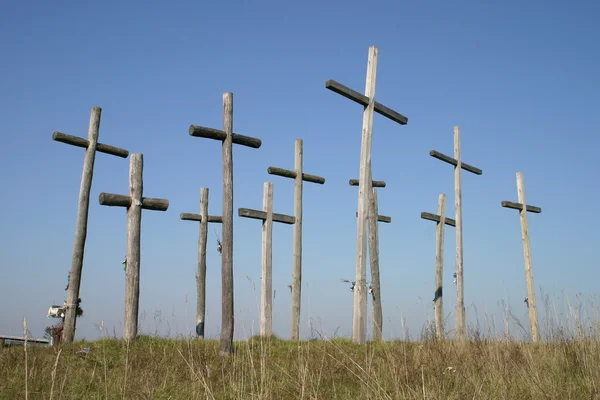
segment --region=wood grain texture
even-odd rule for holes
[[[378,215],[377,217],[377,221],[379,222],[386,223],[391,223],[391,217],[383,215]],[[356,216],[358,217],[358,212],[356,212]]]
[[[386,186],[386,182],[384,181],[372,181],[372,187],[375,188],[385,188]],[[352,186],[359,186],[359,180],[357,179],[350,179],[349,181],[349,185]]]
[[[383,319],[381,297],[379,256],[379,246],[378,223],[375,218],[376,214],[378,217],[378,202],[377,191],[373,187],[371,195],[371,202],[369,210],[369,250],[371,270],[372,303],[372,329],[373,341],[382,341],[382,333]]]
[[[197,288],[196,332],[198,338],[204,338],[206,307],[206,252],[208,233],[208,227],[209,219],[208,212],[209,190],[208,188],[201,188],[200,197],[200,220],[198,246],[198,269],[196,278]]]
[[[430,153],[431,156],[454,166],[457,166],[457,160],[438,152],[434,150],[431,150]],[[477,175],[482,175],[482,170],[468,164],[461,162],[461,168],[469,172],[473,173]]]
[[[181,213],[180,215],[180,219],[182,220],[191,221],[202,222],[202,215],[198,214],[188,213]],[[208,216],[207,219],[208,219],[208,223],[222,223],[222,217],[220,216]]]
[[[52,134],[52,139],[56,141],[72,145],[77,147],[88,148],[91,142],[88,138],[88,140],[56,131]],[[129,154],[127,150],[112,146],[100,143],[96,143],[96,151],[116,156],[123,158],[127,158]],[[98,107],[94,107],[94,109],[101,109]]]
[[[234,273],[233,268],[233,198],[234,194],[233,185],[233,158],[232,154],[233,134],[233,95],[230,91],[223,94],[223,131],[226,136],[222,139],[223,183],[222,214],[222,315],[220,342],[220,354],[225,355],[232,354],[233,350],[234,322],[234,284],[233,277]]]
[[[262,220],[264,221],[267,217],[266,213],[263,211],[245,208],[238,208],[238,216],[248,218]],[[273,213],[273,221],[286,224],[290,224],[290,225],[295,223],[295,217],[283,214]]]
[[[273,216],[273,182],[265,182],[263,192],[263,212],[267,215],[262,225],[262,235],[261,290],[260,328],[260,336],[269,337],[272,335],[272,238]]]
[[[439,223],[441,219],[439,215],[423,212],[421,213],[421,218],[424,219],[434,221]],[[445,224],[448,225],[455,227],[457,225],[456,224],[455,220],[447,217],[445,217]]]
[[[502,201],[501,203],[502,207],[514,209],[518,210],[522,210],[524,206],[520,203],[516,203],[508,201]],[[526,205],[526,208],[527,212],[540,213],[542,212],[542,209],[539,207],[528,205]]]
[[[369,105],[369,95],[363,95],[331,79],[326,82],[326,88],[347,98],[354,101],[359,104],[366,107]],[[395,111],[375,101],[374,107],[374,111],[402,125],[406,125],[408,121],[408,118]]]
[[[140,242],[141,232],[141,218],[142,210],[141,203],[143,192],[143,155],[137,153],[131,155],[130,162],[129,185],[129,196],[132,200],[128,210],[127,249],[126,285],[125,294],[125,311],[123,339],[127,341],[132,340],[137,336],[138,327],[139,305],[140,261],[141,262]]]
[[[267,170],[268,174],[295,179],[297,175],[295,171],[270,166]],[[302,173],[301,175],[303,181],[320,184],[325,184],[325,178],[319,176]]]
[[[524,257],[528,304],[528,308],[530,324],[530,332],[532,341],[536,343],[540,341],[539,325],[535,293],[530,244],[529,232],[527,216],[527,209],[525,210],[521,209],[519,212],[520,216],[521,232],[524,253]],[[517,172],[517,179],[518,201],[522,204],[526,204],[526,197],[523,176],[522,172]]]
[[[367,297],[366,276],[367,226],[369,202],[372,178],[370,173],[371,159],[372,135],[376,80],[378,51],[376,46],[370,46],[369,51],[365,90],[365,96],[369,99],[363,113],[359,180],[357,234],[357,245],[355,286],[353,303],[354,309],[352,342],[364,345],[366,339]]]
[[[299,340],[300,332],[301,293],[302,271],[302,241],[303,192],[303,182],[305,178],[303,171],[303,143],[301,139],[296,139],[295,144],[294,167],[295,178],[294,183],[294,219],[293,244],[292,285],[292,290],[291,319],[290,332],[291,340]],[[324,184],[325,180],[323,177],[322,181],[312,180],[306,180],[310,182]]]
[[[74,341],[77,317],[76,313],[78,301],[80,294],[80,287],[84,256],[85,244],[87,233],[87,226],[90,196],[92,182],[96,148],[98,139],[101,114],[101,108],[96,106],[92,108],[90,119],[86,152],[84,157],[83,168],[78,201],[77,215],[71,267],[70,270],[68,291],[67,296],[67,306],[63,326],[62,341],[66,343],[70,343]]]
[[[100,205],[109,206],[128,207],[132,204],[132,200],[130,196],[102,192],[99,196],[99,201]],[[152,210],[157,211],[167,211],[169,206],[169,199],[149,198],[143,197],[141,201],[141,205],[142,209]]]
[[[207,138],[221,141],[225,141],[228,134],[224,131],[212,128],[205,127],[201,126],[191,125],[189,129],[189,134],[194,137]],[[260,148],[262,143],[260,139],[243,135],[232,133],[232,143],[248,147],[255,148]]]
[[[455,212],[456,224],[455,228],[456,238],[456,257],[457,291],[456,314],[456,337],[460,340],[466,340],[467,336],[466,327],[466,321],[464,301],[464,284],[463,261],[462,209],[461,173],[462,168],[460,145],[460,127],[454,126],[454,159],[458,162],[454,168],[455,178]]]
[[[446,221],[445,215],[446,201],[446,196],[440,193],[438,201],[438,208],[439,222],[437,223],[436,234],[436,260],[435,283],[434,301],[435,311],[435,315],[436,337],[440,340],[445,338],[443,311],[443,266],[444,244],[444,236]]]

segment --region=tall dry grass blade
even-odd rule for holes
[[[24,348],[25,370],[25,400],[28,400],[28,372],[27,341],[28,336],[27,335],[27,324],[25,316],[23,319],[24,341]]]
[[[50,400],[52,400],[53,396],[53,392],[55,383],[57,369],[60,357],[60,355],[62,351],[62,349],[59,349],[55,362],[53,370],[51,374],[51,385],[50,396]]]

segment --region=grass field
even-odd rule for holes
[[[295,342],[255,337],[235,344],[235,353],[228,357],[219,357],[219,343],[213,340],[169,339],[143,335],[129,344],[120,340],[108,338],[92,342],[81,341],[59,348],[32,346],[12,346],[0,350],[0,399],[327,399],[600,399],[600,341],[587,337],[567,337],[563,332],[552,343],[534,344],[524,342],[477,339],[466,342],[424,340],[419,342],[397,341],[354,345],[344,338]],[[84,346],[92,349],[88,354],[79,352]]]

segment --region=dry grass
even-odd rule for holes
[[[0,349],[0,399],[15,399],[25,397],[25,381],[30,399],[273,399],[591,399],[600,398],[600,342],[596,340],[567,338],[551,343],[537,344],[509,341],[473,340],[462,344],[454,341],[392,342],[355,345],[344,339],[293,342],[255,337],[247,341],[235,343],[235,353],[230,357],[219,357],[218,341],[187,339],[166,339],[143,335],[129,345],[117,339],[104,339],[90,343],[81,342],[58,349],[36,346],[29,347],[27,357],[27,380],[24,375],[25,361],[22,346]],[[91,347],[89,354],[77,353],[83,347]]]

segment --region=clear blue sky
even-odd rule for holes
[[[420,219],[421,211],[436,212],[438,193],[448,194],[449,216],[453,216],[453,168],[427,155],[432,148],[452,155],[453,125],[461,126],[463,161],[481,168],[484,175],[463,174],[465,300],[470,324],[475,324],[475,303],[481,324],[486,312],[502,331],[500,300],[508,301],[526,328],[525,284],[518,212],[500,207],[501,200],[517,200],[515,173],[524,172],[528,203],[542,207],[543,214],[529,214],[535,284],[541,306],[540,288],[558,299],[595,296],[599,275],[594,208],[600,164],[594,152],[600,144],[596,116],[600,107],[598,3],[590,2],[402,2],[126,2],[106,1],[95,5],[85,2],[5,2],[0,13],[0,108],[1,145],[0,272],[0,333],[19,335],[23,316],[35,337],[56,320],[46,320],[47,307],[65,300],[84,150],[52,141],[53,130],[86,137],[91,107],[102,106],[100,142],[144,153],[144,195],[170,199],[169,211],[142,213],[141,330],[182,335],[194,330],[198,224],[179,220],[180,212],[198,212],[200,187],[210,187],[210,214],[221,214],[221,150],[219,142],[189,137],[189,124],[222,128],[222,93],[234,92],[234,131],[264,140],[260,150],[234,147],[235,207],[261,208],[263,181],[274,181],[274,212],[293,214],[291,180],[267,175],[267,166],[293,168],[294,138],[304,139],[305,172],[326,177],[326,185],[305,184],[302,336],[309,335],[309,321],[325,334],[348,335],[351,331],[352,295],[339,278],[353,279],[355,264],[357,188],[348,186],[348,178],[358,178],[362,107],[324,88],[326,79],[333,79],[363,93],[369,45],[379,46],[376,99],[410,118],[405,127],[375,115],[373,143],[373,178],[389,184],[379,192],[381,214],[392,216],[392,223],[379,228],[385,338],[402,337],[402,317],[414,336],[433,315],[435,224]],[[98,205],[99,192],[127,193],[129,161],[100,153],[96,160],[81,292],[85,316],[79,319],[77,338],[98,338],[101,320],[111,334],[122,335],[126,210]],[[234,255],[236,339],[256,333],[260,290],[260,222],[236,218]],[[292,226],[274,225],[274,331],[283,338],[289,336]],[[211,227],[208,255],[207,335],[216,336],[220,328],[220,261]],[[450,329],[454,327],[454,229],[447,228],[445,260],[445,311]]]

